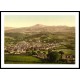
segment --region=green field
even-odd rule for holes
[[[55,51],[63,51],[65,55],[66,54],[75,54],[75,50],[67,49],[59,49]]]
[[[42,60],[38,58],[31,56],[19,55],[11,55],[7,54],[3,57],[5,57],[5,64],[31,64],[35,63],[33,64],[38,63],[42,63]]]

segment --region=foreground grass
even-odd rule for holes
[[[8,54],[4,56],[5,62],[5,64],[31,64],[38,63],[42,63],[42,60],[38,58],[36,58],[32,56],[19,55],[10,55]]]

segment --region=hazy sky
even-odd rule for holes
[[[73,15],[5,15],[4,20],[4,26],[7,27],[27,27],[32,26],[36,24],[51,25],[49,26],[55,25],[56,26],[61,25],[72,26],[70,27],[75,26],[75,16]]]

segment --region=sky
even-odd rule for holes
[[[17,28],[24,27],[28,27],[38,24],[46,25],[53,26],[53,25],[56,26],[60,26],[60,25],[64,26],[64,25],[72,27],[73,26],[75,26],[75,16],[73,15],[5,15],[4,20],[4,26],[7,27],[12,27],[16,28],[17,26]]]

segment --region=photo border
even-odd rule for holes
[[[1,67],[1,66],[0,64],[0,69],[80,69],[80,66],[78,66],[78,68],[36,68],[38,67],[32,68],[5,68]],[[0,15],[1,17],[1,12],[78,12],[79,13],[79,17],[80,15],[79,11],[0,11]],[[80,60],[80,56],[79,54],[79,58]],[[0,63],[1,65],[1,60]],[[0,22],[1,24],[1,20]],[[80,65],[80,61],[79,64]],[[79,20],[78,19],[78,21],[79,21]],[[79,25],[79,24],[78,23],[78,25]],[[2,35],[1,34],[1,36],[2,36]],[[78,34],[78,36],[79,36],[79,35]],[[2,45],[2,44],[1,43],[1,45]],[[0,56],[1,56],[1,55],[0,54]]]

